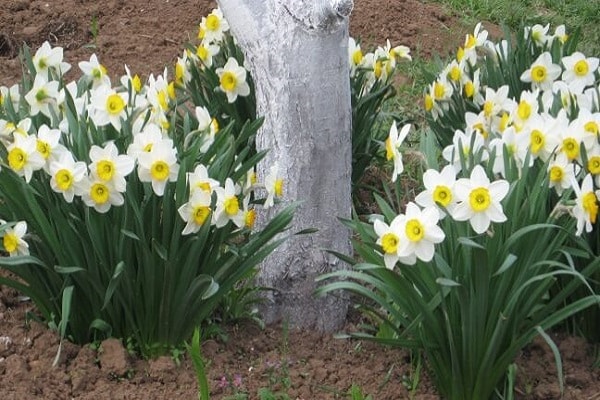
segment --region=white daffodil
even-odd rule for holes
[[[245,68],[239,65],[235,58],[230,57],[222,68],[217,68],[216,72],[219,77],[220,81],[219,89],[225,93],[229,103],[234,103],[238,96],[248,96],[250,93],[250,89],[246,79],[247,72]]]
[[[276,163],[269,168],[269,174],[265,178],[265,188],[267,191],[267,197],[264,203],[264,208],[268,208],[273,207],[275,197],[279,198],[283,196],[284,182],[283,178],[279,175],[279,167],[277,163]]]
[[[350,70],[350,77],[353,77],[355,75],[356,71],[361,65],[363,61],[364,56],[359,43],[356,42],[354,38],[350,37],[348,45],[348,55]]]
[[[484,98],[482,95],[483,102],[479,104],[483,109],[485,117],[490,121],[493,121],[493,118],[498,116],[504,111],[511,111],[514,107],[513,100],[508,97],[509,91],[509,87],[505,85],[495,90],[486,86]]]
[[[239,200],[236,193],[236,188],[233,182],[230,178],[227,178],[224,188],[220,187],[214,188],[217,195],[217,203],[215,212],[213,216],[213,222],[218,229],[226,225],[230,220],[238,227],[243,227],[245,223],[245,218],[243,210],[240,207]]]
[[[37,74],[47,77],[48,75],[48,70],[51,69],[61,75],[69,71],[71,67],[69,63],[63,62],[63,47],[56,47],[52,48],[48,41],[45,41],[38,49],[32,58],[32,62]]]
[[[386,158],[388,161],[393,160],[394,168],[392,175],[392,181],[395,182],[398,176],[402,173],[404,168],[403,165],[402,155],[400,152],[400,147],[410,131],[411,126],[410,124],[404,125],[399,134],[397,130],[396,122],[394,121],[391,126],[388,137],[385,142]]]
[[[127,104],[128,98],[126,93],[117,92],[109,86],[102,85],[92,91],[90,99],[90,106],[89,110],[92,121],[98,126],[104,126],[110,124],[117,130],[121,130],[121,120],[127,118]]]
[[[256,211],[252,205],[251,207],[249,203],[250,201],[250,195],[246,195],[244,198],[243,202],[244,218],[244,226],[249,229],[253,229],[256,219]]]
[[[222,42],[225,32],[229,31],[229,25],[222,12],[219,8],[213,10],[208,16],[202,18],[199,29],[198,38],[209,43],[218,42]]]
[[[484,104],[484,99],[481,90],[480,73],[481,73],[480,69],[476,69],[472,77],[466,77],[463,86],[463,96],[468,99],[472,101],[476,104]]]
[[[543,26],[539,24],[536,24],[532,26],[525,28],[525,38],[529,38],[540,48],[547,44],[551,38],[548,33],[550,24]]]
[[[182,235],[186,235],[198,232],[203,225],[208,221],[210,224],[211,208],[211,197],[210,193],[203,191],[196,191],[191,193],[189,200],[178,209],[181,218],[187,223],[182,232]]]
[[[170,110],[170,105],[169,84],[167,74],[167,70],[165,69],[162,75],[156,77],[152,74],[149,76],[146,94],[146,99],[151,106],[154,114],[159,115]]]
[[[4,251],[8,252],[10,257],[21,255],[29,255],[29,246],[27,242],[23,239],[27,231],[27,223],[24,221],[19,221],[13,226],[15,227],[8,228],[4,231],[3,242]]]
[[[491,222],[503,222],[507,219],[504,213],[500,202],[507,194],[509,190],[509,183],[505,180],[498,180],[491,183],[482,166],[478,165],[473,168],[470,178],[462,178],[458,180],[455,185],[455,191],[458,203],[451,217],[458,221],[469,221],[471,226],[476,233],[480,234],[485,232],[488,228]]]
[[[119,155],[116,145],[112,142],[108,142],[104,148],[94,145],[90,148],[89,155],[91,163],[89,167],[90,172],[94,180],[98,180],[104,182],[113,182],[116,190],[120,192],[124,192],[126,188],[125,176],[132,172],[135,164],[134,159],[127,155]]]
[[[557,119],[546,113],[541,114],[537,114],[531,117],[529,124],[529,149],[530,153],[533,158],[539,158],[543,161],[546,162],[555,151],[560,144],[559,135],[559,131],[553,127],[557,124]]]
[[[456,199],[453,193],[456,176],[456,171],[452,165],[447,165],[440,171],[433,169],[428,169],[423,175],[423,182],[425,190],[418,194],[415,199],[416,203],[425,208],[426,207],[437,206],[440,212],[440,218],[445,217],[446,211],[452,214],[456,204]]]
[[[402,258],[408,258],[413,255],[421,261],[428,262],[432,260],[435,249],[435,244],[440,243],[444,240],[445,234],[437,224],[440,218],[438,210],[435,206],[430,206],[421,210],[415,203],[409,202],[406,207],[405,215],[401,215],[400,223],[403,228],[402,231],[401,241],[406,241],[407,245],[398,250],[398,255]]]
[[[597,187],[600,187],[600,145],[595,147],[593,152],[589,152],[588,157],[587,170],[594,178],[594,180]]]
[[[476,64],[477,58],[477,48],[482,46],[487,42],[488,32],[484,29],[482,29],[482,25],[483,24],[479,23],[475,26],[473,34],[466,35],[463,47],[461,47],[458,57],[460,62],[464,60],[472,66]]]
[[[83,162],[76,162],[70,152],[66,151],[61,153],[57,160],[50,163],[49,172],[51,177],[50,184],[52,190],[58,193],[62,193],[64,198],[68,203],[72,202],[75,195],[81,195],[84,189],[83,185],[87,174],[87,165]]]
[[[439,75],[445,76],[447,80],[453,83],[458,87],[462,87],[463,84],[468,78],[465,68],[466,64],[464,60],[460,62],[456,60],[452,60],[442,71]]]
[[[122,194],[115,186],[113,181],[104,181],[93,177],[90,179],[84,179],[82,186],[82,190],[81,197],[83,201],[87,206],[92,207],[99,213],[105,213],[110,210],[111,206],[120,206],[124,204],[124,198]]]
[[[474,130],[470,130],[466,132],[460,130],[456,130],[453,139],[453,144],[443,149],[442,154],[443,158],[451,164],[457,172],[460,172],[462,168],[462,157],[466,162],[472,154],[476,154],[483,150],[481,161],[487,160],[489,156],[485,147],[485,141],[482,135],[478,133]]]
[[[555,126],[553,127],[553,131],[558,132],[559,144],[558,150],[566,156],[569,161],[581,161],[581,155],[580,151],[584,136],[584,132],[582,129],[578,129],[576,122],[569,122],[568,119],[557,117]]]
[[[553,82],[560,76],[562,69],[559,65],[553,63],[551,54],[548,52],[544,52],[536,59],[529,69],[523,72],[520,78],[522,82],[531,83],[532,89],[539,89],[543,91],[550,90],[552,89]]]
[[[513,123],[517,132],[520,132],[530,120],[530,118],[538,113],[539,107],[538,98],[539,100],[539,93],[537,90],[531,91],[525,91],[527,90],[521,92],[519,102],[513,110],[511,114]]]
[[[125,75],[121,76],[120,81],[121,85],[127,90],[131,89],[133,95],[141,94],[143,86],[140,77],[136,74],[132,75],[129,67],[126,65],[124,66],[126,73]]]
[[[574,178],[572,184],[572,185],[576,195],[576,203],[573,209],[573,214],[577,220],[577,228],[576,235],[580,236],[584,229],[588,233],[592,231],[593,227],[597,220],[599,206],[598,205],[598,199],[593,189],[592,176],[588,173],[582,181],[581,188]]]
[[[6,101],[10,101],[14,109],[17,110],[19,106],[21,95],[19,84],[13,84],[10,88],[5,86],[0,86],[0,106],[4,105]]]
[[[465,114],[465,123],[466,127],[465,131],[474,131],[481,135],[486,141],[489,140],[491,127],[490,125],[490,121],[485,115],[484,110],[477,114],[467,111]]]
[[[5,143],[9,143],[12,141],[12,137],[17,135],[24,136],[28,136],[31,128],[31,122],[32,122],[30,118],[24,118],[16,124],[10,121],[0,119],[0,137]]]
[[[43,114],[50,119],[52,115],[50,111],[50,107],[56,105],[56,100],[59,96],[59,90],[58,92],[59,83],[56,81],[48,81],[43,75],[39,74],[35,77],[33,85],[29,92],[24,97],[30,107],[30,111],[29,112],[30,116],[34,116],[41,112]]]
[[[143,152],[138,155],[138,176],[141,182],[151,182],[154,193],[158,196],[163,196],[167,182],[176,182],[180,166],[177,162],[177,152],[170,141],[164,140],[153,145],[152,149],[148,152]]]
[[[547,169],[549,176],[549,187],[554,188],[559,196],[561,195],[563,191],[571,187],[573,181],[580,171],[580,167],[575,163],[570,162],[564,153],[559,153],[548,165]]]
[[[66,147],[59,143],[61,136],[61,131],[58,129],[52,129],[44,124],[38,129],[36,146],[37,150],[42,156],[45,161],[45,169],[47,172],[50,163],[58,158],[61,153],[67,151]]]
[[[209,177],[207,167],[201,164],[198,164],[192,173],[188,172],[187,175],[187,179],[190,190],[190,194],[196,191],[200,191],[208,193],[210,195],[214,190],[216,188],[220,186],[220,183],[216,180]]]
[[[600,112],[591,112],[589,109],[581,108],[576,119],[572,121],[571,125],[573,129],[582,133],[582,140],[588,153],[592,150],[591,149],[599,144],[600,134]]]
[[[554,39],[558,40],[561,44],[565,44],[568,39],[569,35],[566,33],[566,29],[564,24],[557,26],[554,33],[551,37],[553,42]]]
[[[501,136],[492,140],[489,145],[489,149],[490,153],[494,152],[495,156],[492,169],[494,173],[506,177],[506,169],[505,160],[513,158],[518,169],[523,167],[530,143],[529,136],[525,133],[517,133],[514,127],[507,128]],[[533,164],[534,159],[530,157],[529,164]]]
[[[220,51],[220,46],[203,41],[197,46],[196,50],[195,55],[205,67],[211,68],[213,64],[213,57],[217,55]]]
[[[155,123],[148,123],[141,132],[134,135],[132,143],[127,147],[127,155],[137,160],[140,154],[150,152],[154,146],[158,143],[165,141],[172,147],[172,139],[165,139],[161,130]]]
[[[586,87],[594,84],[595,80],[595,75],[598,70],[600,59],[596,57],[591,57],[587,58],[582,52],[574,52],[573,54],[563,57],[561,61],[565,69],[562,75],[562,80],[567,83],[574,93],[582,93]]]
[[[377,219],[374,222],[374,230],[378,237],[376,243],[382,248],[383,252],[384,266],[391,271],[399,260],[403,263],[409,265],[413,265],[416,261],[416,256],[414,253],[406,257],[400,257],[399,253],[405,249],[408,245],[407,241],[401,239],[403,235],[402,228],[402,216],[398,215],[392,221],[390,225],[388,225],[381,220]]]
[[[110,77],[108,76],[106,68],[98,61],[96,54],[91,54],[89,61],[82,61],[78,63],[79,68],[83,73],[92,83],[92,87],[96,88],[100,86],[104,86],[111,87]]]
[[[16,135],[14,138],[14,142],[7,147],[7,158],[9,167],[18,175],[24,177],[27,183],[31,180],[33,172],[41,169],[45,164],[45,160],[37,150],[37,139],[34,135],[26,136]]]

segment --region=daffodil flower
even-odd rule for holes
[[[218,42],[222,42],[225,32],[229,31],[229,25],[222,12],[218,7],[212,11],[208,16],[202,17],[199,32],[198,38],[209,43]]]
[[[560,153],[548,164],[547,170],[549,177],[549,187],[554,188],[559,196],[563,191],[571,187],[573,181],[579,172],[581,168],[575,163],[570,162],[564,154]]]
[[[29,246],[27,242],[23,239],[27,231],[27,223],[24,221],[18,221],[13,228],[7,228],[4,232],[3,241],[3,245],[4,249],[11,257],[21,255],[29,255]]]
[[[92,207],[99,213],[105,213],[109,211],[112,206],[120,206],[124,204],[124,196],[115,186],[114,181],[105,181],[92,177],[93,178],[84,180],[81,197],[83,201],[87,206]]]
[[[268,174],[265,179],[265,187],[267,191],[267,197],[264,203],[264,209],[268,208],[273,207],[275,197],[279,198],[283,196],[284,184],[283,178],[279,175],[279,167],[277,163],[271,166]]]
[[[63,61],[63,47],[56,47],[52,48],[48,41],[45,41],[38,49],[32,58],[32,62],[37,74],[44,76],[48,76],[48,70],[50,69],[62,74],[63,74],[70,70],[71,65]]]
[[[98,126],[104,126],[110,124],[117,130],[121,130],[121,119],[126,118],[127,106],[128,98],[126,93],[117,92],[109,86],[105,86],[103,85],[93,89],[91,93],[89,110],[92,121]]]
[[[544,52],[536,59],[529,69],[523,72],[520,78],[522,82],[531,83],[532,89],[539,89],[544,91],[552,89],[553,82],[560,76],[562,69],[559,65],[553,63],[551,54],[548,52]]]
[[[576,203],[573,209],[573,214],[577,220],[577,228],[576,235],[580,236],[584,229],[588,233],[592,231],[593,227],[597,220],[599,206],[598,205],[598,198],[593,189],[593,183],[591,174],[587,174],[584,178],[580,187],[575,179],[571,182],[576,195]]]
[[[76,162],[69,151],[65,151],[60,154],[58,160],[50,162],[49,171],[51,177],[50,184],[52,190],[58,193],[62,193],[63,196],[68,203],[72,202],[75,195],[81,195],[84,189],[82,185],[87,173],[87,165],[83,162]]]
[[[226,94],[229,103],[234,103],[238,96],[248,96],[250,93],[250,89],[246,79],[247,72],[245,68],[240,66],[235,58],[230,57],[222,68],[217,68],[216,72],[219,77],[220,83],[219,89]]]
[[[488,229],[491,222],[504,222],[507,218],[503,211],[500,201],[507,195],[509,188],[509,183],[505,180],[498,180],[491,183],[482,166],[478,165],[473,168],[470,178],[462,178],[458,180],[455,185],[455,191],[458,203],[451,217],[458,221],[469,221],[471,226],[475,232],[479,234],[483,233]]]
[[[186,223],[186,225],[182,231],[182,235],[186,235],[198,232],[203,225],[208,221],[210,224],[211,208],[211,194],[204,191],[197,191],[192,192],[188,202],[185,203],[177,210],[181,217]]]
[[[562,80],[568,84],[571,90],[575,93],[582,93],[586,87],[594,84],[596,78],[595,77],[600,63],[600,59],[596,57],[586,57],[582,52],[574,52],[573,54],[563,57],[561,61],[565,69],[562,75]]]
[[[399,134],[397,130],[396,122],[394,121],[391,126],[388,137],[385,142],[386,156],[386,160],[393,160],[394,166],[392,177],[392,181],[395,182],[397,178],[404,170],[402,155],[400,152],[400,147],[410,131],[411,126],[410,124],[404,125]]]
[[[155,123],[148,123],[145,127],[143,131],[134,135],[132,143],[127,147],[127,155],[137,160],[140,154],[151,151],[154,146],[159,142],[166,141],[172,145],[172,139],[165,139],[161,130]]]
[[[92,87],[95,88],[102,86],[111,87],[110,77],[108,76],[106,68],[99,62],[96,54],[91,54],[89,61],[82,61],[78,63],[79,68],[83,73],[92,83]]]
[[[59,96],[58,85],[59,85],[58,81],[48,81],[43,75],[39,74],[35,77],[33,85],[29,92],[24,97],[30,107],[29,113],[32,117],[40,113],[40,112],[51,119],[52,115],[50,109],[51,106],[56,104],[56,100]]]
[[[138,155],[138,176],[141,182],[151,182],[154,193],[158,196],[163,196],[167,182],[173,182],[177,180],[179,170],[180,166],[177,162],[177,151],[172,145],[171,141],[164,140],[155,144],[149,152],[143,152]]]
[[[191,194],[197,191],[202,191],[207,193],[211,195],[215,188],[219,187],[220,185],[218,181],[209,177],[207,167],[199,163],[195,168],[193,172],[187,172],[187,179]]]
[[[389,225],[379,219],[374,220],[374,230],[378,238],[376,242],[381,248],[383,251],[384,266],[388,269],[393,270],[398,260],[407,265],[413,265],[416,261],[416,257],[413,253],[407,257],[401,257],[399,254],[404,251],[408,244],[406,240],[402,240],[403,233],[402,230],[402,216],[398,214]]]
[[[429,169],[424,173],[422,178],[425,190],[418,194],[415,198],[416,203],[423,207],[427,207],[436,206],[440,212],[440,219],[445,217],[446,212],[452,214],[456,204],[456,197],[453,192],[456,179],[456,171],[452,165],[447,165],[440,171],[433,169]]]
[[[437,224],[440,218],[440,216],[437,208],[433,206],[425,207],[422,211],[414,202],[409,202],[406,207],[405,215],[401,215],[400,224],[404,228],[400,230],[403,234],[401,240],[406,241],[406,246],[401,247],[398,252],[399,257],[405,259],[409,258],[413,255],[421,261],[428,262],[432,260],[435,249],[435,244],[440,243],[444,240],[445,234]]]
[[[231,221],[238,227],[243,227],[245,223],[245,218],[244,213],[240,206],[236,188],[233,182],[230,178],[226,178],[225,187],[218,187],[214,189],[217,195],[217,203],[215,212],[213,216],[213,222],[217,228],[221,228]]]
[[[134,159],[127,155],[119,155],[117,146],[112,142],[108,142],[104,148],[94,145],[90,148],[89,155],[91,162],[89,169],[91,174],[94,178],[104,182],[113,182],[116,190],[120,192],[124,192],[126,188],[125,176],[132,172],[134,167]]]
[[[45,164],[45,160],[37,150],[37,139],[34,135],[26,136],[16,135],[13,143],[8,146],[7,151],[8,152],[7,157],[9,167],[19,175],[24,177],[27,183],[31,180],[34,171],[40,170]]]

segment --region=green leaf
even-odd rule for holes
[[[54,268],[55,271],[60,274],[66,274],[66,275],[75,273],[85,271],[85,269],[80,267],[64,267],[56,265]]]
[[[102,310],[106,309],[106,308],[111,300],[114,293],[120,281],[122,274],[125,269],[125,265],[124,261],[120,261],[116,266],[114,271],[110,280],[104,296],[103,307],[102,305]]]
[[[436,281],[436,283],[442,286],[453,287],[461,286],[461,284],[451,279],[445,278],[437,278]]]

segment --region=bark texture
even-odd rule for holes
[[[346,316],[348,299],[342,295],[315,298],[312,293],[316,287],[315,278],[324,273],[344,267],[339,260],[325,251],[330,249],[350,255],[350,231],[339,223],[338,218],[349,218],[351,211],[351,110],[347,48],[348,40],[348,17],[352,9],[352,0],[265,0],[220,0],[219,4],[245,54],[247,66],[255,81],[258,113],[266,119],[257,139],[257,148],[271,150],[258,169],[259,177],[264,178],[273,162],[277,162],[284,181],[284,202],[301,201],[292,226],[293,231],[317,227],[318,233],[293,237],[276,250],[262,265],[257,284],[275,289],[261,311],[267,323],[287,320],[291,328],[307,328],[330,331],[340,327]]]

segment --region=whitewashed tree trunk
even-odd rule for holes
[[[271,164],[277,162],[284,181],[284,202],[302,201],[294,219],[292,231],[317,227],[318,233],[293,237],[276,250],[262,265],[257,284],[275,289],[261,311],[267,324],[286,319],[290,327],[329,331],[339,328],[346,318],[348,299],[342,295],[315,298],[312,293],[316,287],[315,278],[324,273],[342,268],[342,262],[325,251],[329,249],[350,255],[350,231],[340,224],[338,217],[349,218],[351,213],[351,108],[347,49],[348,41],[348,18],[353,6],[353,0],[218,0],[219,4],[246,58],[246,64],[255,82],[258,114],[266,118],[258,135],[256,147],[270,151],[258,168],[259,178],[264,179]]]

